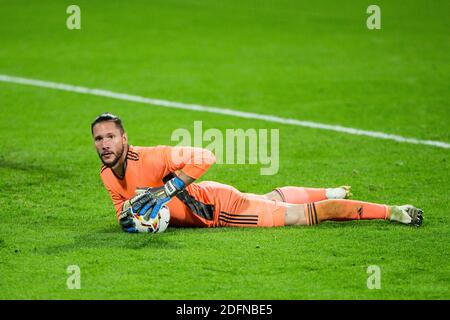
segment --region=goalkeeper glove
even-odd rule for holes
[[[174,196],[183,191],[186,185],[184,181],[176,176],[165,183],[162,187],[154,188],[149,188],[143,193],[147,194],[150,199],[145,205],[140,208],[139,213],[140,215],[144,216],[144,220],[148,220],[150,216],[153,219],[157,214],[163,205],[170,201]]]
[[[133,233],[138,231],[136,227],[136,225],[133,219],[133,215],[128,208],[127,210],[123,210],[119,217],[119,223],[124,231]]]
[[[119,223],[122,227],[124,231],[131,232],[138,232],[136,222],[135,224],[134,215],[136,214],[140,214],[142,210],[147,204],[152,205],[156,204],[156,200],[148,190],[149,189],[144,189],[146,190],[140,192],[134,197],[128,201],[126,201],[123,205],[121,213],[119,216]],[[146,209],[143,213],[145,213]]]

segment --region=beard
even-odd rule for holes
[[[123,144],[121,148],[119,151],[115,152],[106,152],[106,154],[110,154],[114,156],[114,157],[111,161],[107,162],[106,163],[103,159],[103,155],[104,157],[105,153],[99,153],[99,156],[104,166],[108,168],[111,168],[115,166],[122,156],[125,148]]]

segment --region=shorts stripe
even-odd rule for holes
[[[252,222],[256,222],[258,221],[257,217],[256,219],[245,218],[239,219],[241,218],[234,218],[223,215],[220,215],[221,218],[227,219],[233,221],[245,221]]]
[[[258,216],[259,215],[249,215],[233,214],[225,212],[221,211],[223,212],[220,212],[220,214],[227,215],[231,217],[236,217],[241,218],[239,217],[252,218],[256,218],[257,220]]]
[[[227,220],[226,218],[220,217],[219,216],[219,220],[226,223],[233,224],[250,225],[257,225],[257,221],[253,222],[246,222],[244,221],[240,222]]]
[[[252,225],[257,225],[258,221],[258,216],[256,215],[242,215],[232,214],[224,212],[220,212],[219,216],[219,220],[223,222],[235,224]]]

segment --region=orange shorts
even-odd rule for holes
[[[231,186],[211,181],[205,181],[197,184],[193,183],[187,187],[188,197],[178,197],[171,200],[168,204],[171,214],[171,219],[170,224],[174,226],[193,227],[225,227],[229,226],[242,227],[269,227],[284,226],[286,208],[288,204],[274,200],[269,200],[260,195],[243,193]]]

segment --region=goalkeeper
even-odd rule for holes
[[[119,222],[125,232],[137,232],[132,218],[133,214],[139,214],[145,217],[154,217],[164,204],[169,208],[171,215],[170,222],[172,226],[195,227],[224,227],[228,226],[249,227],[271,227],[293,225],[314,225],[327,220],[337,220],[382,219],[417,226],[422,224],[422,211],[411,205],[395,206],[345,199],[350,195],[349,187],[319,189],[288,186],[278,188],[264,195],[243,193],[231,186],[211,181],[193,183],[202,176],[215,161],[214,155],[209,151],[201,148],[160,146],[150,147],[136,147],[130,146],[120,118],[109,113],[103,113],[96,118],[91,125],[91,130],[97,152],[103,164],[100,171],[101,178],[113,201]]]

